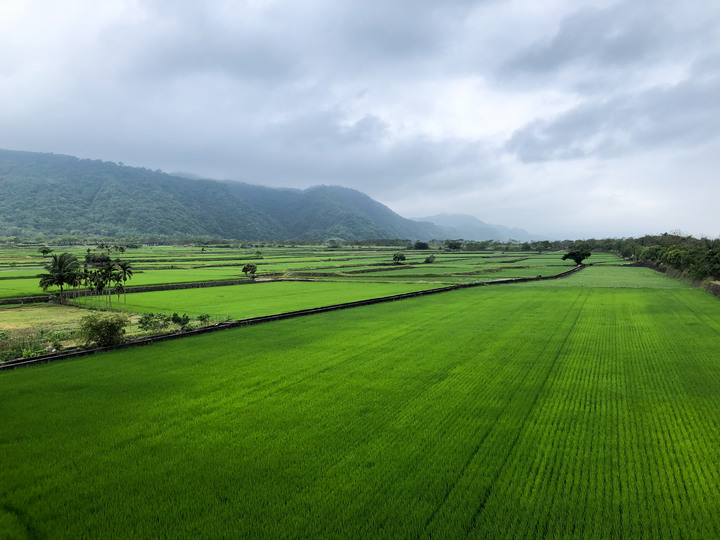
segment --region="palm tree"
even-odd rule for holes
[[[108,296],[109,308],[112,312],[112,292],[110,288],[110,284],[114,281],[115,273],[115,262],[111,260],[107,260],[99,269],[99,277],[102,282],[104,288],[106,288],[108,292]]]
[[[133,274],[133,270],[131,265],[129,261],[118,260],[117,262],[118,274],[123,283],[122,287],[124,295],[125,307],[126,310],[126,295],[125,284],[127,280],[131,279]]]
[[[72,300],[77,303],[78,293],[77,288],[82,284],[83,280],[83,270],[78,263],[78,268],[74,274],[72,275],[72,279],[67,284],[73,288],[72,295]]]
[[[38,275],[40,279],[39,285],[45,292],[49,287],[58,286],[60,290],[59,296],[59,300],[62,304],[63,298],[63,286],[76,283],[78,274],[80,270],[80,264],[76,256],[66,252],[59,255],[52,253],[52,260],[45,265],[47,273]]]
[[[99,309],[103,309],[106,303],[104,293],[106,283],[100,269],[95,269],[93,272],[93,284],[94,290],[97,296],[97,300],[96,304]]]

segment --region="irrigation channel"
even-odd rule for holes
[[[300,310],[223,322],[204,327],[136,339],[117,346],[70,350],[65,352],[55,353],[29,358],[6,361],[0,365],[0,371],[41,364],[93,354],[100,352],[121,349],[198,335],[228,329],[259,324],[297,317],[400,300],[434,294],[475,287],[499,285],[561,279],[580,271],[588,265],[579,265],[570,270],[553,276],[528,278],[520,278],[492,281],[460,284],[395,295]]]

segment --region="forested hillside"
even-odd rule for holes
[[[237,182],[227,182],[228,187],[235,196],[275,219],[286,230],[295,237],[316,238],[326,236],[350,239],[385,238],[427,239],[434,238],[444,238],[454,236],[457,232],[426,222],[420,222],[402,218],[377,201],[358,191],[337,186],[317,186],[304,190],[282,189],[274,189]]]
[[[211,236],[247,240],[305,240],[391,238],[426,239],[451,237],[452,232],[429,223],[421,223],[403,218],[369,197],[355,190],[334,186],[319,186],[305,190],[274,189],[231,182],[183,178],[156,171],[97,160],[78,159],[70,156],[0,150],[0,236],[71,235],[98,235],[120,237],[153,235],[171,237]]]

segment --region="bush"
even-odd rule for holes
[[[124,342],[125,338],[125,332],[124,328],[129,324],[129,320],[127,316],[123,314],[102,315],[98,314],[91,314],[83,317],[78,330],[77,335],[80,340],[84,341],[87,347],[94,343],[100,346],[107,346],[118,345]]]
[[[178,315],[176,312],[172,314],[171,320],[173,323],[178,325],[181,329],[185,329],[188,325],[190,321],[188,314]]]
[[[424,263],[429,264],[433,263],[435,260],[435,256],[433,255],[429,255],[431,256],[426,257],[424,261]]]
[[[139,318],[138,325],[139,328],[144,331],[160,331],[165,329],[170,325],[171,319],[166,315],[162,314],[146,313]]]

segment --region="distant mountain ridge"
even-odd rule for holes
[[[238,182],[202,179],[108,162],[54,154],[0,150],[0,236],[33,236],[95,235],[116,237],[155,236],[180,238],[208,236],[229,239],[256,241],[322,241],[332,239],[347,241],[393,238],[420,240],[463,238],[470,240],[505,239],[503,228],[488,225],[470,216],[437,216],[423,220],[406,219],[359,191],[339,186],[317,186],[306,189],[272,188]],[[511,237],[523,241],[520,234]]]
[[[532,241],[546,239],[542,236],[532,234],[522,229],[516,228],[510,228],[500,225],[488,224],[470,215],[462,214],[441,214],[432,216],[417,218],[419,221],[430,222],[448,229],[456,233],[453,238],[461,238],[467,240],[474,240],[478,241],[491,240],[505,242],[512,239],[519,241]]]
[[[431,239],[448,237],[448,232],[441,227],[404,218],[359,191],[337,186],[318,186],[303,190],[270,188],[228,181],[193,179],[114,163],[52,154],[0,150],[0,236],[66,235],[147,236],[210,236],[248,240],[299,240],[314,241],[334,238],[348,241],[381,238]]]

